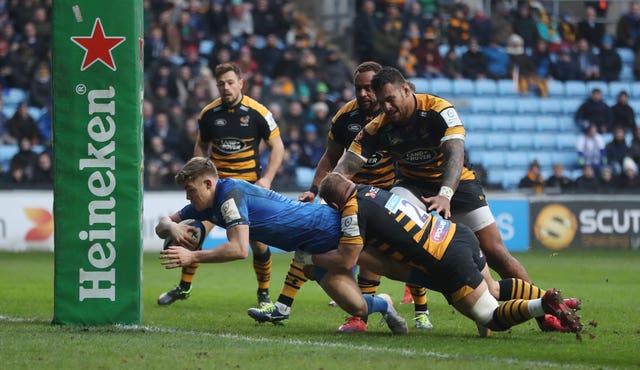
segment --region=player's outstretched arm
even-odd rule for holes
[[[311,185],[310,190],[305,192],[298,196],[298,200],[304,202],[312,202],[317,195],[319,184],[329,172],[331,172],[344,152],[344,148],[339,144],[329,138],[327,141],[327,147],[323,155],[319,161]]]
[[[335,168],[334,171],[343,175],[347,178],[350,179],[360,170],[365,163],[365,159],[354,153],[350,151],[346,151],[342,156]]]

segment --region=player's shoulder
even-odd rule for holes
[[[351,117],[358,114],[359,112],[359,107],[356,99],[352,99],[352,100],[343,105],[336,113],[333,120],[335,122],[341,119],[345,119],[349,117]]]
[[[452,108],[453,104],[447,100],[438,96],[429,94],[416,94],[417,109],[423,111],[434,111],[440,113],[448,108]]]
[[[222,102],[220,98],[218,98],[213,101],[205,106],[201,111],[199,117],[201,119],[206,115],[204,114],[216,112],[222,109]]]
[[[246,95],[244,95],[240,103],[243,106],[239,109],[243,109],[242,107],[246,107],[248,111],[249,110],[253,110],[260,114],[261,116],[265,117],[270,113],[268,109],[262,104],[256,100]]]

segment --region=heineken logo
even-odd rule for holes
[[[81,47],[85,52],[80,70],[83,71],[85,70],[95,63],[99,61],[113,71],[116,71],[116,65],[111,51],[126,40],[126,37],[110,37],[106,36],[101,22],[100,18],[96,18],[92,31],[90,36],[77,36],[71,37],[71,41]]]

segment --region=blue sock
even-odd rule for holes
[[[366,294],[362,294],[367,304],[368,312],[369,315],[375,312],[387,313],[388,308],[388,302],[383,299],[379,297]]]

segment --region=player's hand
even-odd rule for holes
[[[262,177],[258,179],[254,184],[255,185],[265,189],[270,189],[271,187],[271,181]]]
[[[179,267],[184,267],[192,265],[194,261],[193,260],[192,252],[182,247],[174,246],[170,246],[168,249],[160,251],[161,264],[165,266],[166,269],[171,269]]]
[[[313,202],[315,199],[315,195],[314,193],[310,191],[306,191],[298,196],[298,201],[303,202]]]
[[[451,217],[450,206],[450,200],[444,196],[440,195],[436,195],[428,198],[421,196],[421,201],[427,205],[427,211],[433,211],[435,210],[438,214],[442,215],[443,218],[448,219]]]
[[[200,231],[195,227],[190,225],[180,224],[174,224],[171,230],[171,236],[175,242],[176,245],[185,247],[186,248],[192,250],[196,249],[198,245],[198,241],[194,239],[193,235]]]

